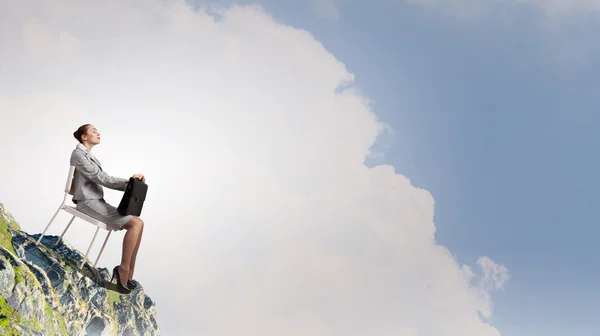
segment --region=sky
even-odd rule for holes
[[[445,2],[432,0],[332,1],[178,1],[62,1],[45,2],[0,0],[0,98],[2,161],[0,168],[0,200],[28,233],[40,233],[60,203],[70,153],[77,144],[71,133],[82,123],[93,123],[102,134],[102,143],[93,150],[109,174],[124,177],[145,173],[150,190],[142,216],[146,224],[135,276],[157,304],[158,320],[165,335],[392,335],[403,336],[458,335],[598,335],[599,269],[596,255],[597,159],[600,68],[597,60],[600,5],[591,1],[516,0],[499,3],[482,0]],[[84,252],[95,230],[81,221],[67,232],[66,242]],[[120,259],[122,233],[115,233],[110,240],[98,266],[112,268]],[[48,234],[59,234],[69,218],[63,213]],[[121,193],[105,189],[107,201],[118,204]]]

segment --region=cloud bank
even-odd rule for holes
[[[351,86],[355,76],[308,32],[278,23],[257,6],[192,10],[182,1],[0,1],[0,97],[2,161],[0,168],[0,198],[28,232],[41,232],[59,204],[71,150],[77,145],[71,134],[81,123],[93,123],[101,131],[103,143],[93,150],[109,174],[126,177],[137,172],[146,174],[150,188],[143,215],[146,226],[135,275],[158,305],[159,324],[166,335],[437,335],[498,336],[499,332],[486,320],[492,316],[491,292],[501,289],[508,276],[507,269],[486,257],[479,258],[477,270],[457,262],[445,247],[435,243],[434,199],[428,191],[417,188],[390,166],[366,167],[362,162],[384,126],[372,111],[369,100]],[[67,242],[84,251],[95,230],[81,221],[66,233]],[[122,231],[113,235],[99,264],[110,268],[120,261]],[[60,234],[69,217],[61,214],[48,234]],[[106,199],[114,204],[121,198],[119,192],[106,190]],[[90,253],[98,253],[100,243]]]

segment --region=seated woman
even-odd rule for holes
[[[72,185],[73,199],[77,210],[104,223],[112,230],[128,230],[124,236],[121,263],[113,269],[112,279],[117,278],[117,285],[120,291],[128,293],[137,286],[132,282],[136,258],[143,232],[144,223],[138,216],[124,215],[120,214],[115,207],[105,201],[103,197],[103,186],[111,189],[125,191],[129,179],[111,176],[102,169],[100,162],[91,152],[92,148],[100,142],[100,133],[91,123],[80,126],[74,133],[74,137],[80,142],[71,154],[70,163],[75,169]],[[141,174],[134,174],[133,177],[145,182],[145,177]]]

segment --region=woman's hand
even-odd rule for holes
[[[132,177],[139,180],[143,182],[145,182],[145,178],[143,174],[134,174]]]

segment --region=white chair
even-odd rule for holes
[[[87,250],[83,261],[81,264],[80,269],[82,269],[87,261],[88,254],[97,236],[98,232],[101,228],[108,231],[108,232],[98,256],[94,264],[95,267],[102,254],[108,240],[112,232],[106,224],[87,215],[78,211],[75,207],[67,205],[65,203],[67,199],[68,195],[72,195],[71,186],[75,170],[75,166],[70,166],[69,175],[68,173],[67,182],[64,191],[65,193],[61,204],[43,232],[35,243],[38,245],[44,235],[60,211],[63,210],[72,215],[73,216],[57,241],[55,246],[59,244],[68,229],[76,217],[80,218],[98,227],[97,228],[93,238]]]

